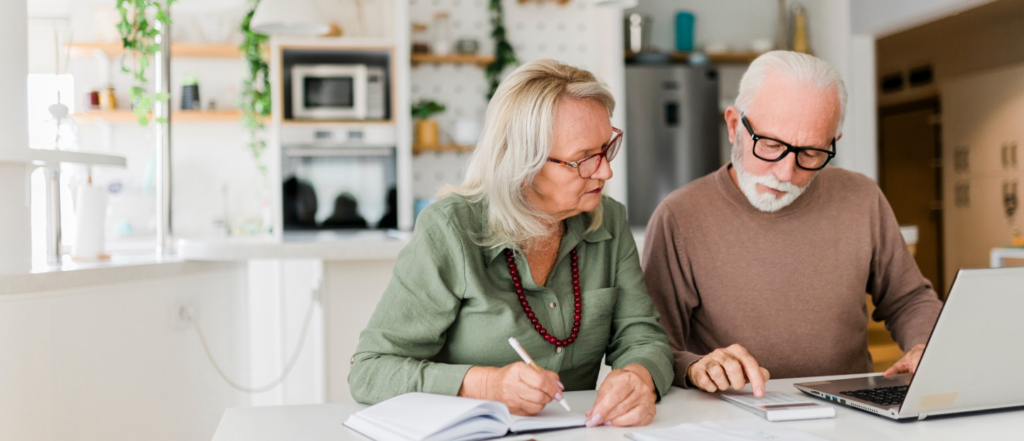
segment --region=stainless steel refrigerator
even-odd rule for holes
[[[718,109],[718,74],[713,66],[694,67],[678,64],[631,64],[626,67],[626,127],[628,216],[631,226],[645,226],[659,203],[670,193],[688,183],[719,168],[719,134],[721,118]]]

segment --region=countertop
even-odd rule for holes
[[[164,256],[152,252],[143,254],[115,254],[110,259],[94,262],[78,262],[65,255],[62,265],[38,267],[26,273],[0,275],[0,296],[13,296],[88,286],[141,281],[155,278],[214,271],[236,265],[232,263],[214,262],[190,262],[176,256]]]
[[[387,260],[394,259],[410,240],[412,233],[393,230],[368,230],[366,231],[338,232],[331,231],[317,232],[288,232],[280,239],[269,237],[245,238],[241,237],[191,238],[177,240],[176,245],[177,257],[187,260],[216,261],[242,261],[252,259],[313,259],[350,261],[359,260]]]

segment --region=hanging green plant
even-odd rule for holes
[[[160,33],[158,26],[165,29],[171,25],[169,7],[178,0],[116,0],[120,18],[117,28],[121,37],[124,53],[121,59],[121,68],[123,72],[131,74],[134,82],[129,91],[129,97],[133,107],[133,112],[138,118],[139,124],[146,125],[150,122],[150,113],[154,105],[159,102],[166,102],[169,97],[167,93],[152,93],[147,90],[146,70],[152,64],[152,59],[159,50],[160,45],[156,40]],[[167,123],[166,117],[155,118],[158,123]]]
[[[514,49],[508,41],[504,24],[504,14],[501,0],[490,0],[489,5],[489,10],[491,14],[492,31],[491,35],[494,41],[494,60],[485,68],[485,74],[490,87],[489,91],[487,95],[488,100],[492,98],[500,82],[500,77],[506,68],[518,64]]]
[[[256,33],[250,29],[250,21],[260,0],[250,0],[252,7],[242,21],[241,28],[244,35],[244,41],[240,48],[242,52],[248,67],[248,73],[243,82],[241,108],[243,113],[242,122],[249,135],[248,146],[263,177],[267,178],[267,169],[262,160],[262,156],[266,148],[266,143],[262,136],[265,127],[263,120],[271,113],[271,100],[269,76],[269,66],[263,57],[263,47],[269,38],[265,35]]]

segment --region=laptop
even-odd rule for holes
[[[1013,268],[963,269],[958,272],[946,302],[931,334],[915,375],[904,374],[889,378],[876,375],[837,380],[799,383],[794,385],[798,390],[813,396],[896,420],[913,419],[922,420],[930,416],[1024,406],[1024,381],[1019,380],[1024,363],[1024,341],[1024,267]]]

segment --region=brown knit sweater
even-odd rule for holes
[[[832,167],[821,170],[803,194],[790,205],[774,213],[763,213],[754,208],[731,180],[728,165],[671,193],[658,207],[647,227],[643,263],[648,290],[659,310],[674,353],[675,385],[685,386],[686,369],[703,355],[739,342],[776,378],[785,378],[871,372],[873,367],[866,340],[867,317],[865,291],[873,297],[875,320],[882,320],[903,349],[927,341],[942,305],[929,282],[921,274],[903,240],[891,207],[875,183],[862,175]]]

